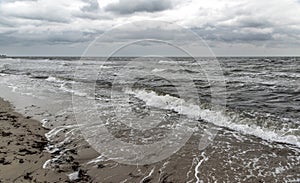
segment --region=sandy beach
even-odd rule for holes
[[[60,173],[44,169],[42,167],[46,160],[50,158],[51,154],[45,152],[45,148],[48,143],[44,135],[48,130],[42,127],[41,123],[35,120],[32,120],[30,116],[23,116],[15,112],[13,108],[9,102],[0,99],[0,133],[1,137],[0,148],[0,182],[62,182],[68,180],[68,178],[64,173]]]

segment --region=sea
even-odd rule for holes
[[[49,131],[46,136],[49,141],[47,150],[53,157],[44,163],[44,168],[53,170],[69,161],[67,156],[80,157],[78,163],[94,176],[95,182],[265,182],[300,182],[300,57],[225,57],[211,58],[207,57],[195,58],[178,57],[156,58],[114,57],[110,58],[94,57],[13,57],[9,58],[0,58],[0,96],[13,104],[18,112],[39,120]],[[216,61],[220,69],[221,80],[215,81],[205,69],[205,65]],[[69,169],[70,176],[75,174]]]

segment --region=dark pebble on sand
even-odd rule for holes
[[[88,175],[87,175],[86,171],[85,171],[81,169],[80,168],[78,174],[79,180],[86,182],[89,182],[91,179],[92,178]]]
[[[32,176],[31,175],[30,177],[31,173],[27,173],[24,175],[24,179],[27,180],[32,180]]]
[[[32,145],[32,147],[40,150],[41,151],[45,150],[44,149],[44,147],[49,143],[46,141],[33,141],[36,143]]]
[[[1,135],[4,137],[12,135],[12,133],[10,132],[6,132],[2,131]]]
[[[8,161],[7,162],[5,158],[1,158],[0,160],[0,164],[7,165],[12,163]]]
[[[142,183],[147,183],[151,182],[152,179],[151,178],[147,178],[143,180]]]
[[[72,166],[72,170],[77,171],[79,168],[79,163],[78,162],[74,162]]]
[[[26,154],[30,154],[30,155],[38,153],[35,151],[31,151],[27,149],[23,148],[18,151],[22,153],[24,152]]]
[[[71,152],[73,154],[77,155],[77,151],[75,149],[72,149],[68,151]]]
[[[98,167],[96,168],[100,168],[99,169],[106,167],[102,164],[100,164],[96,166]]]

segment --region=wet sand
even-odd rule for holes
[[[287,144],[269,142],[253,136],[243,135],[237,132],[226,129],[219,129],[217,136],[207,148],[203,149],[199,149],[199,140],[201,137],[201,133],[193,135],[181,149],[165,160],[149,165],[132,165],[120,164],[101,156],[97,159],[95,159],[99,154],[92,149],[86,142],[78,142],[78,144],[86,144],[64,154],[59,170],[71,165],[69,164],[79,163],[84,176],[91,182],[116,183],[120,182],[135,183],[149,183],[160,182],[158,183],[210,182],[299,182],[300,178],[299,170],[300,166],[300,150]],[[206,128],[211,125],[207,124],[208,126],[200,128]],[[93,163],[89,161],[93,159]]]
[[[18,113],[14,112],[13,107],[7,102],[0,98],[0,134],[1,138],[0,145],[0,182],[60,182],[67,181],[68,178],[65,174],[43,169],[42,167],[46,160],[52,156],[44,150],[48,142],[44,136],[44,135],[48,130],[42,127],[42,125],[39,121],[32,120],[30,116],[23,116]]]

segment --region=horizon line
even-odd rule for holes
[[[166,55],[162,57],[181,57],[185,58],[196,57],[300,57],[300,55],[222,55],[210,56],[212,55],[206,56],[195,56],[171,55]],[[100,58],[104,58],[108,56],[89,56],[71,55],[4,55],[6,56],[2,58],[10,58],[27,57],[37,57],[35,58],[42,57],[76,57],[89,58],[93,58],[97,57]],[[135,55],[121,55],[119,56],[114,56],[111,58],[118,57],[146,57],[148,56]],[[154,58],[160,56],[149,56]]]

